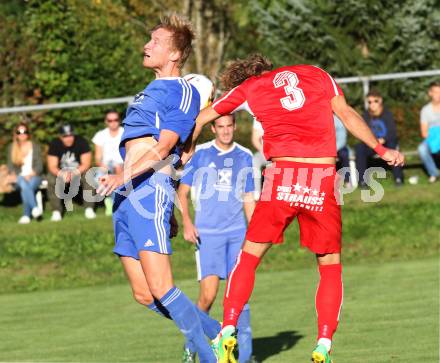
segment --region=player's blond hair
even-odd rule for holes
[[[248,78],[252,76],[256,76],[261,75],[264,71],[268,71],[272,70],[273,66],[272,62],[267,58],[260,54],[257,53],[249,55],[246,59],[238,59],[234,61],[228,63],[226,68],[220,76],[220,80],[223,91],[227,91],[239,85],[243,82]]]
[[[179,51],[181,54],[178,64],[178,68],[182,68],[190,54],[192,50],[192,43],[195,38],[195,34],[192,28],[192,24],[187,20],[183,17],[175,13],[173,13],[168,15],[161,17],[160,23],[154,27],[151,31],[152,32],[158,29],[164,29],[169,31],[173,34],[172,37],[172,41],[173,49]]]

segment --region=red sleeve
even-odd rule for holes
[[[225,115],[230,114],[241,109],[245,105],[246,101],[245,88],[243,83],[242,83],[225,94],[218,99],[212,104],[212,108],[220,115]]]
[[[331,99],[336,96],[340,95],[344,96],[344,94],[342,90],[333,78],[326,72],[322,70],[322,71],[324,86],[325,91],[329,99]]]

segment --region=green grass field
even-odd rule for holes
[[[50,223],[48,211],[43,221],[20,227],[15,223],[20,215],[20,207],[0,207],[0,362],[179,362],[183,340],[172,323],[156,316],[134,302],[118,262],[111,252],[113,241],[111,222],[98,209],[98,218],[93,221],[85,220],[79,207],[59,224]],[[439,362],[439,271],[438,250],[440,242],[440,189],[438,184],[430,185],[405,186],[397,189],[385,181],[385,198],[379,203],[363,203],[359,190],[346,196],[343,209],[344,247],[343,251],[345,296],[341,325],[335,338],[334,355],[335,363],[354,362]],[[313,300],[318,277],[313,256],[298,246],[298,228],[295,222],[286,233],[286,243],[271,250],[258,272],[256,288],[252,300],[255,355],[261,362],[308,362],[316,332]],[[195,300],[197,293],[193,248],[179,236],[174,241],[173,266],[178,285]],[[220,303],[213,309],[213,315],[220,318]]]
[[[183,341],[172,322],[156,316],[132,301],[129,289],[125,284],[109,287],[91,287],[0,296],[0,361],[43,362],[150,362],[164,363],[179,362]],[[438,362],[438,295],[438,261],[434,259],[425,259],[420,261],[400,262],[363,266],[347,266],[344,271],[345,296],[341,324],[334,343],[334,358],[336,363],[363,362]],[[315,339],[315,314],[313,304],[317,274],[314,268],[284,272],[258,273],[255,293],[251,301],[255,354],[260,360],[266,362],[307,362]],[[193,280],[181,280],[178,285],[192,297],[196,297],[197,287]],[[215,306],[213,316],[220,316],[219,305]]]

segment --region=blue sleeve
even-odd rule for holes
[[[186,82],[183,81],[171,89],[165,101],[165,112],[161,117],[160,130],[169,130],[178,134],[181,143],[184,143],[192,131],[195,124],[195,120],[199,112],[200,100],[198,93],[195,89]]]
[[[198,154],[197,151],[185,166],[183,172],[183,174],[179,182],[187,185],[192,186],[194,181],[194,176],[196,169],[197,171],[198,158]]]
[[[250,173],[246,173],[246,177],[245,184],[244,192],[247,193],[255,191],[255,187],[254,176],[253,172],[248,172]],[[246,159],[246,167],[248,168],[252,168],[253,166],[252,157],[249,155],[247,155],[245,161]]]

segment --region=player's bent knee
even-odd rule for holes
[[[328,254],[317,254],[316,257],[317,255],[318,264],[321,265],[325,265],[338,264],[341,262],[341,258],[340,253],[330,253]]]
[[[200,294],[198,304],[203,310],[209,310],[216,298],[217,293],[215,292],[217,291],[214,291],[210,292],[204,292]]]
[[[144,305],[149,305],[153,303],[154,302],[154,298],[153,297],[150,293],[141,291],[133,291],[133,296],[134,298],[139,304]]]
[[[173,286],[169,284],[164,281],[158,280],[159,281],[149,282],[150,291],[153,297],[157,299],[161,299]]]

